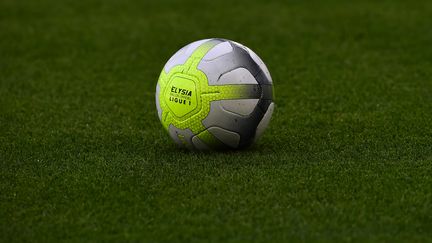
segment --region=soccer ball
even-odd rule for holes
[[[194,42],[182,48],[169,59],[161,72],[156,89],[156,105],[160,121],[171,137],[178,145],[191,149],[235,149],[248,147],[259,138],[269,123],[274,108],[272,79],[267,68],[261,59],[250,49],[233,41],[222,39],[206,39]]]

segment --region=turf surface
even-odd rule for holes
[[[61,241],[258,241],[430,241],[432,237],[432,61],[431,1],[177,1],[65,1],[43,0],[38,1],[0,0],[0,241],[56,242]],[[271,125],[257,145],[245,151],[218,153],[193,153],[177,149],[159,123],[154,102],[154,92],[158,75],[167,59],[182,46],[196,39],[219,37],[236,40],[256,51],[268,65],[274,80],[277,106]]]

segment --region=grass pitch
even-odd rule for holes
[[[160,1],[56,1],[52,0],[30,1],[1,0],[0,9],[0,242],[113,241],[234,241],[431,241],[432,233],[432,61],[431,1]],[[164,64],[173,53],[188,42],[209,37],[219,37],[235,40],[255,50],[267,64],[274,79],[277,106],[270,127],[256,145],[246,151],[217,153],[196,153],[177,149],[159,123],[154,102],[155,84]]]

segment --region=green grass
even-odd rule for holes
[[[432,237],[432,1],[177,1],[117,1],[113,0],[65,1],[43,0],[38,1],[0,0],[0,242],[160,241],[219,241],[223,242],[254,241],[381,241],[430,241]],[[207,37],[220,37],[236,40],[256,51],[268,65],[274,80],[277,106],[270,127],[258,143],[247,151],[216,153],[195,153],[177,149],[159,123],[154,102],[154,91],[158,76],[166,60],[178,49],[189,42]]]

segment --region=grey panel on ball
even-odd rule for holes
[[[250,54],[252,58],[260,67],[268,80],[272,83],[272,79],[269,71],[267,67],[259,56],[249,48],[247,47],[245,47],[248,51]]]
[[[161,120],[162,116],[162,110],[160,106],[159,99],[160,87],[159,82],[156,87],[156,96],[155,94],[156,103],[157,111],[159,119]]]
[[[263,71],[263,72],[266,76],[268,80],[272,83],[272,79],[270,73],[268,69],[260,57],[253,51],[249,48],[237,42],[233,41],[230,41],[236,44],[244,49],[248,51],[251,57],[260,67]]]
[[[218,127],[212,127],[208,128],[208,131],[225,144],[232,148],[237,148],[239,144],[240,140],[240,136],[238,133],[234,132]]]
[[[240,148],[249,146],[253,141],[255,135],[256,129],[264,114],[267,109],[268,105],[264,100],[260,100],[254,110],[248,116],[244,116],[227,111],[223,107],[221,101],[212,101],[210,107],[210,111],[208,115],[202,122],[205,127],[219,127],[236,133],[240,135],[240,140],[238,146]]]
[[[274,103],[272,102],[269,106],[261,121],[260,122],[257,127],[255,136],[254,141],[258,140],[261,136],[265,130],[268,126],[270,122],[272,114],[274,110]]]
[[[189,129],[182,130],[177,128],[171,124],[169,127],[168,132],[172,139],[179,145],[183,147],[186,147],[191,149],[194,148],[192,141],[192,137],[194,136],[193,132]]]
[[[200,140],[198,136],[194,136],[192,139],[192,142],[195,148],[199,150],[208,150],[210,149],[205,143]]]
[[[223,108],[224,109],[231,112],[241,115],[246,116],[250,115],[253,112],[259,101],[259,99],[233,99],[229,100],[221,100],[221,104]]]
[[[235,42],[228,41],[231,45],[233,47],[233,51],[211,60],[201,60],[197,68],[205,73],[208,79],[209,85],[219,85],[218,81],[222,75],[240,67],[247,69],[255,78],[259,84],[271,84],[271,82],[266,76],[264,72],[261,68],[253,59],[247,50],[234,43]]]

